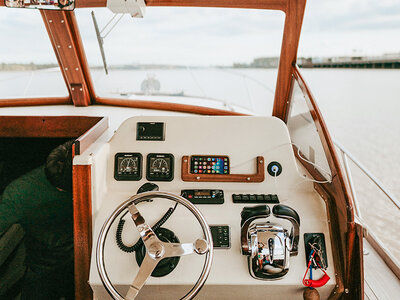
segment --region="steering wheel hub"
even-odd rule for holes
[[[157,241],[151,243],[148,248],[148,253],[151,258],[155,259],[159,259],[163,257],[165,253],[165,250],[161,242]]]

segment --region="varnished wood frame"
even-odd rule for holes
[[[18,137],[33,138],[31,137],[40,138],[44,137],[47,138],[75,138],[80,136],[92,127],[102,119],[101,117],[71,116],[0,116],[0,137]]]
[[[191,113],[203,115],[217,115],[226,116],[230,115],[235,116],[245,116],[246,114],[220,109],[211,108],[207,107],[184,104],[171,103],[152,101],[133,100],[129,100],[113,98],[106,98],[100,97],[96,99],[96,104],[103,105],[113,106],[134,108],[159,110],[179,112],[187,113]]]
[[[86,58],[81,37],[79,31],[75,15],[73,11],[40,10],[48,35],[60,67],[60,70],[65,80],[70,97],[75,106],[88,106],[95,97],[95,95],[89,68]]]
[[[42,97],[38,98],[24,98],[4,99],[0,99],[0,108],[3,107],[12,107],[31,106],[35,106],[56,105],[66,105],[71,104],[71,101],[69,97]]]
[[[181,177],[183,181],[190,182],[243,182],[253,183],[258,182],[263,182],[265,178],[265,164],[263,156],[259,156],[255,159],[256,169],[257,170],[255,174],[194,174],[190,172],[190,160],[189,156],[183,156],[181,166]]]
[[[93,126],[76,140],[74,144],[74,153],[75,155],[79,155],[85,151],[92,144],[108,129],[109,125],[109,121],[108,117],[96,117],[98,120],[94,126]]]
[[[213,115],[242,115],[235,112],[181,104],[137,101],[129,101],[121,99],[99,98],[95,93],[74,12],[60,11],[41,11],[41,13],[69,92],[70,98],[48,98],[14,99],[0,100],[0,106],[50,105],[55,104],[66,104],[72,100],[73,104],[77,106],[86,106],[92,104],[98,104],[163,110]],[[286,15],[284,29],[273,110],[273,115],[285,120],[290,87],[292,65],[296,60],[298,45],[306,0],[208,0],[147,0],[147,6],[183,6],[270,9],[283,11]],[[82,256],[76,261],[76,265],[82,271],[76,272],[76,299],[91,299],[92,295],[87,284],[90,258],[91,233],[90,184],[91,179],[90,166],[75,166],[74,171],[74,178],[81,178],[74,184],[74,198],[78,199],[78,203],[74,208],[74,216],[80,216],[78,226],[80,230],[75,231],[75,235],[83,236],[83,240],[77,241],[76,251],[82,251]],[[106,7],[106,0],[81,0],[76,2],[76,7]],[[59,22],[64,21],[67,26],[61,27],[50,24],[53,19]],[[72,49],[70,57],[64,55],[68,49]],[[5,4],[0,1],[0,6]]]
[[[332,241],[340,252],[335,254],[339,259],[340,266],[335,263],[335,268],[339,276],[336,279],[338,283],[338,290],[332,291],[331,298],[337,297],[337,294],[344,292],[341,296],[345,299],[363,299],[364,295],[363,265],[362,228],[354,220],[353,201],[348,184],[344,176],[336,150],[321,113],[311,92],[301,74],[296,64],[293,68],[293,74],[292,91],[294,80],[296,80],[304,96],[310,112],[316,126],[332,175],[332,182],[323,184],[316,183],[316,189],[327,203],[327,208],[330,221],[330,229],[332,236]],[[320,181],[323,178],[319,172],[314,168],[300,159],[300,161],[313,177]],[[286,113],[280,116],[286,120],[289,114],[290,103],[291,97],[287,107]]]
[[[91,165],[73,165],[73,191],[74,207],[73,211],[74,217],[74,258],[75,262],[74,266],[75,282],[75,300],[88,300],[93,299],[93,294],[88,282],[89,278],[92,243],[92,208],[91,204],[92,200],[91,187]]]
[[[102,104],[118,106],[139,107],[145,106],[140,101],[130,104],[121,99],[104,98],[98,97],[95,93],[90,73],[74,13],[73,11],[57,11],[41,10],[42,16],[68,89],[70,97],[76,106],[86,106],[90,104]],[[273,110],[272,114],[284,120],[287,109],[287,102],[289,97],[292,65],[296,62],[298,46],[304,13],[306,0],[185,0],[148,0],[145,5],[150,6],[210,7],[243,8],[280,10],[285,13],[285,21],[278,73]],[[202,107],[188,107],[182,104],[166,103],[154,103],[145,108],[163,110],[218,115],[237,115],[231,112],[222,110],[210,110],[206,112]],[[106,7],[106,0],[81,0],[76,2],[76,8],[91,7]],[[36,98],[36,101],[30,101],[31,105],[44,105],[45,101]],[[17,106],[19,102],[9,99],[6,106]],[[58,26],[62,20],[66,26]],[[49,20],[58,20],[51,24]],[[66,52],[70,53],[70,57],[66,56]],[[0,6],[5,4],[1,0]]]

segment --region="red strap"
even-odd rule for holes
[[[324,269],[323,270],[318,262],[316,262],[318,266],[322,271],[324,274],[321,278],[317,280],[313,280],[307,279],[305,278],[307,274],[309,269],[313,267],[311,266],[312,260],[313,256],[314,258],[315,253],[315,251],[310,258],[308,264],[306,271],[303,278],[303,284],[308,287],[314,287],[312,288],[319,287],[320,287],[324,285],[328,282],[330,278]]]
[[[324,272],[324,274],[320,279],[316,280],[305,279],[303,280],[303,284],[306,286],[315,288],[316,287],[320,287],[324,285],[329,281],[330,277]]]

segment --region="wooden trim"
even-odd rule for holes
[[[348,251],[346,260],[349,262],[349,267],[347,271],[346,277],[348,281],[348,288],[347,293],[345,289],[347,299],[364,299],[364,268],[363,245],[363,229],[361,225],[357,223],[353,222],[348,224],[350,228],[347,233],[347,239]],[[355,273],[359,271],[359,274]]]
[[[280,10],[284,10],[287,6],[288,0],[251,0],[247,1],[241,0],[179,0],[147,0],[146,3],[147,6],[166,6],[197,7],[221,7],[244,8],[269,9]],[[92,7],[106,7],[106,0],[80,0],[75,3],[75,8]]]
[[[308,159],[299,149],[296,145],[292,145],[293,151],[296,158],[301,162],[303,166],[312,176],[315,180],[320,181],[327,181],[327,180],[319,171],[319,170],[312,165],[308,163],[307,163],[303,160],[308,160]]]
[[[288,0],[251,0],[247,1],[241,0],[177,0],[147,0],[146,3],[147,6],[163,6],[202,7],[220,7],[243,8],[266,9],[281,10],[285,10],[287,6]],[[75,3],[75,8],[98,7],[106,7],[107,0],[77,0]],[[5,6],[4,1],[0,1],[0,6]]]
[[[99,117],[73,116],[0,116],[0,136],[5,137],[37,137],[60,138],[68,137],[69,138],[75,138],[80,136],[96,124],[101,118]]]
[[[88,89],[91,100],[93,101],[96,96],[94,86],[92,79],[90,70],[83,44],[75,14],[76,13],[72,12],[66,16],[70,25],[71,35],[72,39],[73,39],[77,55],[85,81],[86,85]]]
[[[89,72],[79,33],[75,16],[73,11],[40,10],[41,14],[60,67],[61,72],[67,85],[70,96],[75,106],[88,106],[91,102],[91,97],[93,93],[93,89]]]
[[[334,205],[329,207],[331,216],[338,220],[332,220],[338,229],[335,234],[334,238],[341,241],[341,247],[337,249],[341,252],[343,268],[343,279],[345,290],[349,292],[344,294],[344,298],[349,299],[363,299],[363,291],[362,246],[362,237],[359,236],[359,230],[355,224],[354,219],[353,201],[349,187],[344,175],[336,150],[320,111],[314,99],[297,66],[293,67],[293,74],[299,85],[303,93],[310,112],[313,118],[325,153],[332,173],[332,182],[324,184],[317,184],[327,192],[334,200]],[[316,172],[311,170],[310,174],[314,176]],[[302,160],[299,161],[306,165]]]
[[[319,184],[314,184],[314,188],[324,201],[326,205],[330,238],[331,242],[332,249],[342,249],[342,239],[338,238],[340,235],[339,228],[338,219],[335,207],[335,202],[333,197]],[[341,262],[344,260],[342,251],[332,251],[333,263],[334,263],[335,273],[336,285],[328,299],[335,299],[339,297],[344,291],[343,277],[344,277],[343,267]]]
[[[114,98],[105,98],[98,97],[96,100],[96,104],[115,106],[146,109],[161,110],[169,111],[182,112],[205,115],[238,116],[246,116],[246,114],[230,111],[199,106],[190,105],[165,102],[149,101],[133,100],[129,100]]]
[[[4,99],[0,99],[0,107],[9,107],[30,106],[34,106],[55,105],[64,105],[71,104],[71,101],[69,97],[42,97],[40,98],[22,98]]]
[[[265,178],[265,167],[264,158],[261,156],[257,156],[256,161],[256,166],[257,170],[255,174],[229,174],[225,175],[205,174],[194,174],[190,173],[190,161],[189,156],[182,156],[181,175],[182,181],[191,182],[243,182],[250,183],[259,182],[263,182]]]
[[[279,63],[273,110],[272,115],[280,118],[286,122],[287,118],[287,111],[288,105],[293,65],[296,63],[297,56],[297,52],[300,36],[306,2],[306,0],[289,0],[287,10],[286,8],[286,13],[282,45]]]
[[[79,30],[73,11],[57,11],[41,10],[42,16],[68,89],[74,105],[79,106],[86,106],[92,103],[129,107],[160,109],[160,104],[152,102],[153,105],[145,105],[138,103],[134,106],[122,102],[96,97]],[[216,7],[265,9],[280,10],[286,14],[276,88],[273,115],[286,120],[287,104],[290,87],[291,66],[296,62],[298,45],[305,8],[306,0],[210,0],[147,0],[147,6]],[[81,0],[76,2],[76,8],[87,7],[106,7],[106,0]],[[161,109],[203,114],[208,114],[204,110],[192,109]],[[214,115],[237,115],[236,113],[210,113]],[[0,1],[0,6],[5,4]],[[63,26],[59,23],[63,21]]]
[[[74,146],[75,146],[74,151],[74,155],[79,155],[82,153],[92,144],[107,130],[109,126],[109,122],[108,117],[102,117],[98,122],[82,135],[75,141]]]
[[[93,294],[88,282],[89,278],[90,262],[92,243],[92,232],[91,185],[91,165],[73,165],[73,190],[74,224],[74,249],[75,295],[75,300],[88,300],[93,299]]]

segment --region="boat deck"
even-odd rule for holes
[[[397,299],[400,294],[400,280],[395,275],[389,268],[378,254],[372,247],[366,239],[364,239],[364,288],[365,300],[386,300]]]

